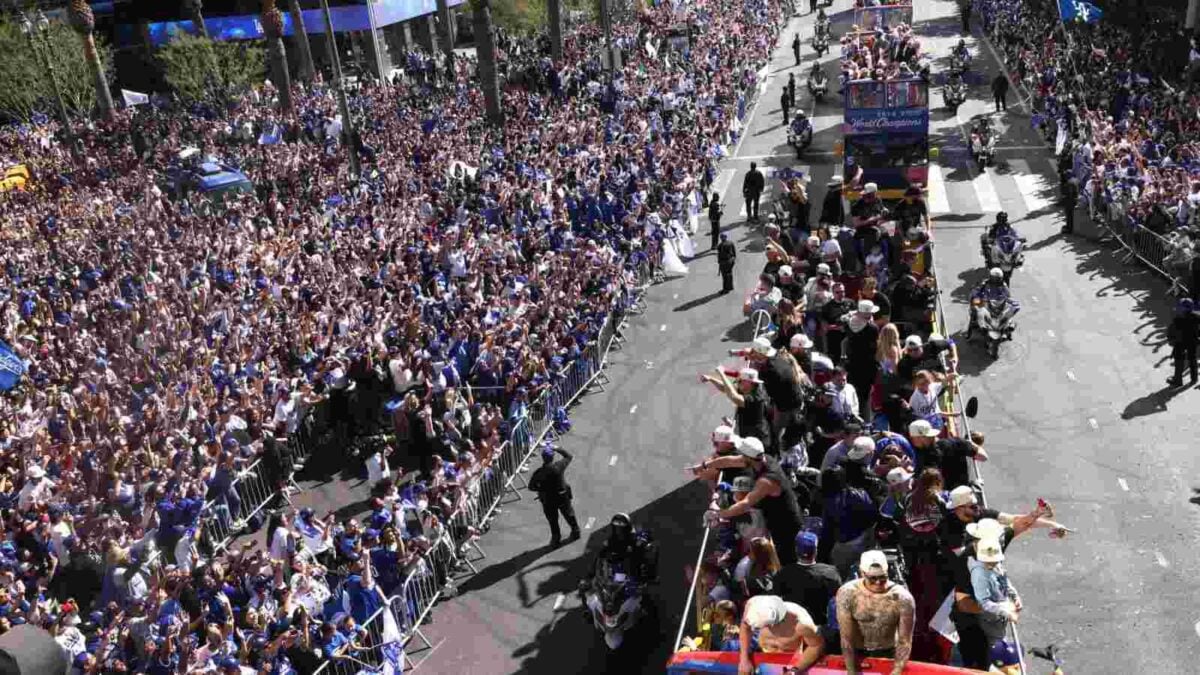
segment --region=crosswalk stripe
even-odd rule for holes
[[[721,169],[712,187],[713,192],[719,195],[721,203],[725,203],[727,199],[726,193],[732,183],[733,178],[736,173],[734,169]]]
[[[930,163],[928,174],[928,206],[930,214],[943,214],[951,212],[948,199],[946,192],[946,187],[940,166],[935,163]]]
[[[987,213],[993,213],[1001,211],[1002,207],[993,182],[991,174],[985,170],[975,176],[972,180],[972,185],[979,201],[979,205],[982,212]]]
[[[1030,167],[1029,162],[1023,159],[1012,159],[1007,162],[1012,172],[1012,176],[1017,185],[1019,192],[1028,212],[1039,211],[1051,206],[1051,201],[1044,196],[1047,186],[1045,178],[1041,175],[1033,172]]]

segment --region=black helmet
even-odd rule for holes
[[[1008,219],[1008,215],[1006,211],[1000,211],[996,217],[996,221],[999,225],[999,223],[1007,223]]]
[[[627,535],[632,533],[633,529],[633,524],[631,519],[626,513],[617,513],[611,518],[610,525],[615,533],[620,532]]]

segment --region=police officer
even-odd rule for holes
[[[1168,341],[1172,347],[1172,356],[1174,364],[1174,376],[1167,381],[1170,386],[1178,387],[1183,385],[1182,377],[1185,369],[1189,371],[1191,385],[1197,384],[1197,343],[1200,338],[1200,319],[1195,312],[1195,306],[1192,300],[1184,298],[1177,303],[1175,316],[1168,328]]]
[[[727,234],[722,233],[720,236],[720,243],[717,248],[717,259],[719,271],[723,282],[722,289],[723,293],[733,292],[733,270],[735,263],[737,254],[735,245],[729,239]]]
[[[543,466],[537,469],[530,478],[529,488],[537,493],[552,534],[551,547],[557,547],[563,544],[558,520],[560,512],[571,529],[567,542],[579,539],[581,535],[573,508],[571,487],[565,482],[565,472],[572,460],[572,455],[563,449],[555,447],[547,440],[542,449]],[[561,460],[555,460],[556,453],[562,456]]]
[[[1073,234],[1074,228],[1074,217],[1079,197],[1078,179],[1071,177],[1063,184],[1062,195],[1062,202],[1064,210],[1065,224],[1061,231],[1065,234]]]
[[[724,209],[724,205],[719,202],[720,196],[715,191],[709,201],[708,210],[708,217],[710,221],[711,248],[716,250],[719,244],[720,224]]]

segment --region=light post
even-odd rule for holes
[[[70,136],[70,122],[66,107],[53,63],[50,56],[51,48],[48,37],[49,21],[42,11],[38,10],[35,17],[31,18],[27,12],[22,11],[20,15],[20,29],[30,42],[31,50],[40,58],[50,80],[55,95],[60,121],[63,127],[64,133]]]
[[[339,108],[343,121],[343,127],[349,141],[347,144],[349,148],[351,172],[355,180],[361,178],[361,173],[358,155],[358,150],[355,144],[357,133],[349,108],[344,88],[340,62],[331,14],[327,0],[321,0],[325,24],[327,41],[332,63],[332,71]]]

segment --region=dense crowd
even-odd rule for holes
[[[692,216],[730,142],[781,18],[777,8],[752,0],[699,2],[651,9],[613,31],[627,64],[611,79],[588,47],[600,38],[596,26],[584,26],[567,37],[563,63],[551,62],[544,41],[502,41],[504,127],[484,123],[482,97],[467,60],[442,69],[420,53],[408,54],[404,75],[393,84],[365,83],[350,94],[359,131],[350,134],[327,85],[297,86],[294,112],[280,113],[271,84],[233,100],[119,111],[114,120],[62,129],[25,125],[0,129],[0,154],[31,169],[30,191],[0,194],[3,275],[0,337],[28,366],[24,379],[0,400],[0,493],[4,495],[0,629],[26,622],[49,628],[83,672],[224,672],[239,663],[263,673],[310,672],[320,659],[362,647],[361,625],[412,572],[433,574],[420,556],[437,542],[512,422],[594,337],[630,283],[639,256],[656,255]],[[248,465],[267,461],[272,487],[287,487],[294,442],[318,408],[335,430],[335,454],[364,426],[363,408],[390,417],[409,454],[422,458],[420,480],[402,483],[383,448],[364,456],[372,488],[371,514],[361,520],[280,509],[265,528],[266,547],[203,540],[203,522],[218,517],[234,535],[248,516],[233,487]],[[248,175],[255,191],[214,200],[163,181],[189,155],[212,159]],[[360,156],[364,175],[350,176],[348,152]]]
[[[1006,3],[983,0],[976,3],[987,30],[995,36],[1009,63],[1034,99],[1034,124],[1044,129],[1048,138],[1059,141],[1061,175],[1088,201],[1092,215],[1117,225],[1137,224],[1167,238],[1168,250],[1155,251],[1151,262],[1172,272],[1184,270],[1194,255],[1200,189],[1196,180],[1200,167],[1200,126],[1192,112],[1200,102],[1196,81],[1200,55],[1196,40],[1182,31],[1180,17],[1148,8],[1112,8],[1098,24],[1061,24],[1055,3],[1033,1]]]

